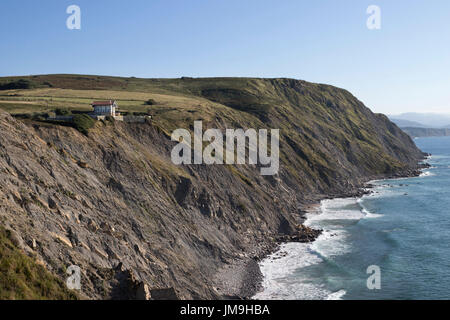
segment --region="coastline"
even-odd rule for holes
[[[240,260],[234,260],[220,269],[214,281],[218,289],[220,295],[223,299],[240,300],[252,300],[254,296],[261,292],[263,289],[264,276],[261,270],[260,262],[271,255],[280,251],[281,245],[296,242],[303,242],[296,239],[292,240],[285,236],[281,238],[278,236],[273,239],[250,250],[250,254],[245,254]],[[300,205],[298,221],[300,226],[306,222],[306,216],[311,213],[317,212],[320,207],[322,201],[336,199],[359,198],[372,193],[374,186],[372,182],[380,180],[390,180],[406,178],[418,177],[422,174],[424,170],[431,166],[425,162],[431,154],[424,154],[424,158],[419,160],[415,168],[410,168],[396,173],[367,177],[358,188],[352,189],[342,193],[312,196],[310,201]],[[314,242],[320,235],[323,230],[316,230],[315,237],[304,242]]]

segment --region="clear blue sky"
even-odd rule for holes
[[[59,73],[71,73],[147,77],[175,77],[188,76],[199,77],[222,76],[287,77],[331,84],[348,89],[374,111],[392,114],[403,112],[450,112],[450,1],[446,0],[338,0],[108,0],[16,0],[0,2],[0,76]],[[82,9],[82,30],[66,29],[66,8],[74,3]],[[366,8],[372,4],[380,6],[382,13],[382,30],[368,30]]]

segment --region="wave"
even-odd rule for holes
[[[340,300],[347,294],[345,290],[332,291],[327,288],[322,278],[308,272],[308,267],[325,263],[339,271],[339,266],[334,264],[334,258],[345,254],[351,251],[351,244],[348,240],[349,235],[345,228],[347,223],[355,223],[360,220],[378,218],[382,216],[371,212],[365,207],[363,198],[347,198],[343,199],[322,200],[319,210],[308,213],[305,224],[313,228],[319,228],[325,231],[312,243],[288,243],[281,246],[279,251],[265,259],[259,265],[264,276],[263,285],[263,290],[252,298],[257,299],[306,300]]]
[[[357,203],[357,198],[337,198],[339,199],[322,200],[320,207],[320,211],[308,214],[307,215],[307,221],[304,223],[307,225],[313,227],[323,221],[330,220],[358,220],[364,217],[364,214],[359,210],[355,210],[355,206]]]
[[[380,214],[374,213],[365,207],[364,201],[367,198],[393,196],[400,194],[400,193],[387,190],[385,187],[379,187],[377,193],[366,195],[361,198],[340,198],[322,201],[319,212],[307,214],[307,220],[305,224],[311,227],[317,226],[320,227],[322,222],[329,220],[356,220],[356,221],[367,218],[377,218],[383,216]]]
[[[283,300],[293,300],[312,299],[320,297],[325,297],[330,293],[309,284],[305,283],[303,278],[294,276],[296,271],[305,267],[322,262],[323,260],[311,251],[308,244],[298,243],[288,243],[282,245],[279,251],[265,259],[260,264],[261,271],[264,275],[263,286],[264,290],[253,297],[253,299],[262,300],[280,299]]]
[[[310,245],[310,249],[323,259],[328,259],[337,256],[342,255],[349,252],[351,248],[347,241],[348,233],[344,230],[324,230],[322,234]]]
[[[344,290],[339,290],[339,291],[329,294],[329,295],[326,300],[342,300],[346,293],[346,291]]]
[[[371,212],[370,210],[366,208],[364,204],[364,199],[365,199],[364,197],[357,200],[357,201],[361,208],[361,210],[364,214],[366,219],[373,219],[382,217],[384,215],[380,214]],[[387,195],[384,193],[380,193],[379,192],[378,197],[384,197]]]
[[[384,181],[379,180],[377,185],[372,189],[370,194],[364,196],[358,200],[362,207],[367,210],[364,206],[363,201],[367,199],[395,197],[400,196],[404,194],[405,193],[398,189],[402,187],[403,186],[394,184],[384,183],[388,180],[382,180]],[[373,213],[369,211],[370,214],[375,214]],[[412,179],[410,178],[403,178],[406,179]]]
[[[364,208],[362,210],[365,214],[365,218],[368,219],[374,219],[379,218],[384,216],[381,214],[373,213]]]
[[[427,160],[443,159],[449,159],[450,157],[450,156],[446,155],[432,155],[428,157]]]
[[[281,246],[280,250],[263,261],[260,265],[261,271],[264,275],[263,286],[264,290],[253,297],[256,300],[339,300],[345,295],[345,291],[341,290],[336,292],[329,291],[324,285],[312,280],[307,272],[302,271],[307,267],[324,262],[324,259],[313,250],[310,244],[296,243],[289,243]]]
[[[435,176],[435,174],[430,171],[423,171],[420,175],[419,177],[426,177]]]

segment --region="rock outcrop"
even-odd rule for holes
[[[292,234],[288,235],[278,236],[277,241],[281,243],[292,242],[309,243],[314,241],[322,234],[323,230],[318,230],[302,225],[298,225],[296,229]]]

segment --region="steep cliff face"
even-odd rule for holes
[[[90,298],[136,298],[134,289],[143,282],[151,288],[175,288],[180,298],[216,298],[221,295],[211,283],[220,267],[238,258],[258,256],[274,244],[275,235],[292,233],[299,218],[299,205],[328,196],[350,194],[372,178],[412,173],[423,155],[410,138],[384,116],[374,114],[348,92],[337,88],[288,79],[186,79],[176,80],[138,80],[149,84],[147,90],[165,90],[165,94],[197,101],[189,108],[155,107],[154,122],[141,124],[98,122],[87,136],[72,128],[31,121],[19,121],[0,110],[0,223],[20,236],[18,243],[24,253],[33,257],[62,279],[66,277],[64,271],[70,265],[80,266],[82,273],[82,294]],[[195,120],[203,119],[205,128],[280,128],[280,170],[277,176],[262,176],[257,166],[200,165],[174,166],[169,157],[174,144],[168,135],[175,128],[190,128]],[[76,89],[75,80],[67,85]]]

